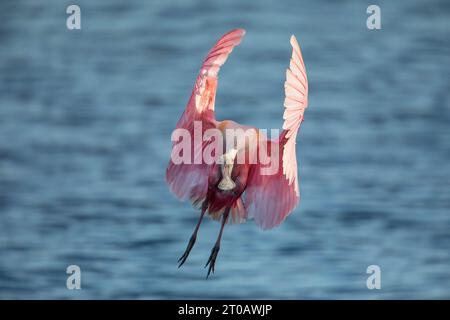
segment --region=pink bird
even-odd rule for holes
[[[207,277],[214,271],[224,227],[227,222],[240,223],[252,218],[263,229],[273,228],[283,222],[299,202],[300,198],[298,179],[296,152],[296,137],[304,116],[308,101],[308,83],[305,67],[299,45],[294,35],[289,39],[293,49],[289,67],[286,71],[283,130],[278,138],[268,139],[260,129],[242,125],[230,120],[219,121],[215,119],[215,98],[218,80],[218,72],[235,46],[240,43],[245,33],[244,29],[235,29],[223,35],[209,52],[205,59],[198,75],[191,95],[185,110],[176,126],[176,130],[183,130],[190,134],[191,141],[194,145],[196,127],[201,127],[200,132],[204,135],[211,129],[216,130],[220,135],[202,141],[199,147],[190,145],[180,154],[191,161],[173,161],[180,149],[177,143],[173,142],[172,155],[166,173],[166,180],[171,191],[179,198],[183,200],[189,199],[200,210],[200,217],[185,251],[178,261],[179,267],[183,265],[196,241],[197,233],[205,213],[217,220],[221,220],[220,232],[205,267],[209,266]],[[268,154],[271,165],[276,167],[269,174],[263,172],[268,166],[258,156],[258,161],[249,161],[249,155],[256,151],[259,156],[263,148]],[[227,130],[238,132],[247,134],[245,143],[237,144],[235,139],[227,141]],[[207,150],[222,150],[224,145],[231,146],[220,152],[211,152],[214,162],[198,161]]]

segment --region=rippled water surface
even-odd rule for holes
[[[222,1],[75,1],[81,8],[82,30],[70,31],[65,27],[66,1],[0,1],[0,298],[113,298],[244,298],[335,299],[450,298],[450,114],[449,55],[450,6],[447,1],[380,1],[383,30],[369,31],[366,27],[366,1]],[[217,116],[265,128],[281,128],[284,72],[290,57],[289,35],[295,33],[301,44],[310,82],[310,103],[298,142],[299,173],[301,178],[302,203],[281,227],[261,232],[253,222],[226,228],[215,275],[205,282],[205,265],[220,225],[206,219],[188,263],[179,270],[176,264],[196,223],[197,215],[189,204],[180,202],[170,194],[163,178],[170,151],[170,134],[185,106],[202,59],[213,43],[225,32],[237,26],[247,29],[247,36],[222,69],[216,105]],[[66,290],[66,266],[78,264],[82,271],[82,290]],[[366,268],[373,263],[382,269],[382,290],[368,290]]]

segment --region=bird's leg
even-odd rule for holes
[[[201,213],[200,217],[193,233],[190,238],[189,242],[185,251],[178,261],[179,263],[178,269],[179,268],[184,264],[188,257],[190,252],[194,245],[196,240],[198,230],[202,221],[202,220],[207,208],[207,201],[205,200],[202,206]]]
[[[222,216],[222,222],[220,231],[216,242],[213,248],[212,248],[210,256],[205,266],[205,268],[209,265],[208,273],[207,274],[207,279],[212,271],[214,274],[215,263],[218,253],[220,249],[220,243],[224,227],[228,219],[228,218],[230,212],[230,208],[226,208],[225,211]]]

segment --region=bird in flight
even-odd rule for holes
[[[286,72],[283,129],[278,138],[267,138],[261,129],[242,125],[230,120],[218,121],[215,117],[215,99],[220,67],[224,64],[234,47],[240,43],[246,31],[242,29],[235,29],[223,35],[207,54],[196,80],[191,96],[174,132],[181,131],[178,141],[172,136],[173,143],[171,157],[166,172],[166,180],[170,189],[179,199],[191,201],[194,206],[200,210],[200,217],[185,251],[178,261],[180,267],[184,264],[196,240],[198,231],[205,214],[221,222],[220,231],[205,267],[209,266],[207,277],[214,271],[224,227],[227,223],[241,223],[252,218],[263,229],[272,228],[282,223],[300,201],[296,152],[296,137],[303,119],[308,102],[308,83],[305,67],[299,45],[294,35],[291,36],[292,55]],[[212,162],[205,159],[209,151]],[[203,136],[200,140],[194,136],[199,133]],[[183,143],[188,145],[184,149],[179,147]],[[180,156],[184,161],[179,161]]]

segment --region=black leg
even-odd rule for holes
[[[202,221],[204,215],[206,211],[207,206],[206,201],[206,199],[203,205],[202,204],[202,209],[200,217],[195,229],[190,239],[186,249],[182,256],[178,259],[179,264],[178,268],[179,268],[184,264],[188,257],[190,252],[194,245],[196,240],[198,230]]]
[[[224,227],[227,221],[230,212],[230,208],[227,208],[223,214],[222,219],[221,229],[220,230],[219,235],[215,244],[211,251],[210,257],[209,258],[205,266],[205,269],[209,264],[209,267],[206,278],[208,278],[212,270],[213,274],[214,272],[216,259],[219,251],[220,249],[220,243]]]

